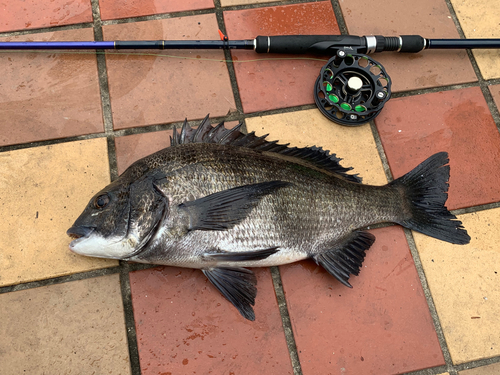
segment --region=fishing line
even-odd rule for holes
[[[277,61],[298,60],[302,60],[326,62],[329,60],[325,59],[310,57],[288,57],[278,58],[280,57],[272,58],[265,58],[241,60],[239,59],[235,60],[203,58],[173,55],[158,53],[126,52],[117,52],[85,51],[79,51],[77,50],[73,51],[51,50],[0,50],[0,53],[34,53],[57,54],[64,54],[71,55],[75,54],[90,55],[105,55],[134,56],[166,57],[180,59],[203,61],[234,63],[244,63],[266,61]]]

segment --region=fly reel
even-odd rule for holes
[[[339,124],[347,126],[359,126],[375,118],[389,99],[391,94],[391,82],[389,77],[382,65],[364,54],[348,53],[344,49],[340,49],[321,70],[320,74],[315,84],[314,98],[319,109],[328,119]]]

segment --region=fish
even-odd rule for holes
[[[352,174],[352,168],[342,166],[337,156],[317,146],[299,148],[266,140],[268,135],[256,136],[254,132],[246,134],[241,131],[242,122],[231,129],[226,129],[223,122],[213,127],[208,116],[196,127],[192,127],[185,121],[180,132],[174,128],[170,146],[135,162],[113,182],[94,195],[67,233],[71,237],[70,250],[80,255],[152,264],[200,269],[208,279],[244,318],[253,321],[257,279],[249,268],[276,266],[311,259],[344,285],[350,288],[349,277],[359,274],[366,252],[375,241],[375,236],[365,229],[374,224],[393,223],[452,244],[467,244],[471,239],[462,224],[445,206],[448,195],[450,170],[448,153],[442,152],[432,155],[406,174],[382,186],[365,185],[357,174]]]

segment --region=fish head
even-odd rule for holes
[[[70,250],[81,255],[96,257],[116,259],[126,259],[137,254],[147,247],[148,242],[155,234],[168,208],[167,200],[155,186],[155,178],[144,176],[134,181],[127,181],[127,176],[122,176],[92,197],[84,210],[67,233],[73,240],[69,246]]]

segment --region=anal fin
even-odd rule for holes
[[[339,242],[337,242],[333,248],[322,253],[314,255],[313,258],[317,264],[322,266],[328,272],[346,286],[352,288],[348,280],[351,274],[358,275],[361,266],[365,256],[365,251],[369,249],[375,240],[375,236],[367,232],[354,232]]]
[[[243,317],[254,322],[255,318],[255,314],[252,307],[255,303],[255,299],[257,292],[256,283],[257,285],[257,280],[253,272],[245,268],[219,267],[221,268],[211,268],[202,270],[209,280],[222,294],[225,298],[235,306]]]

